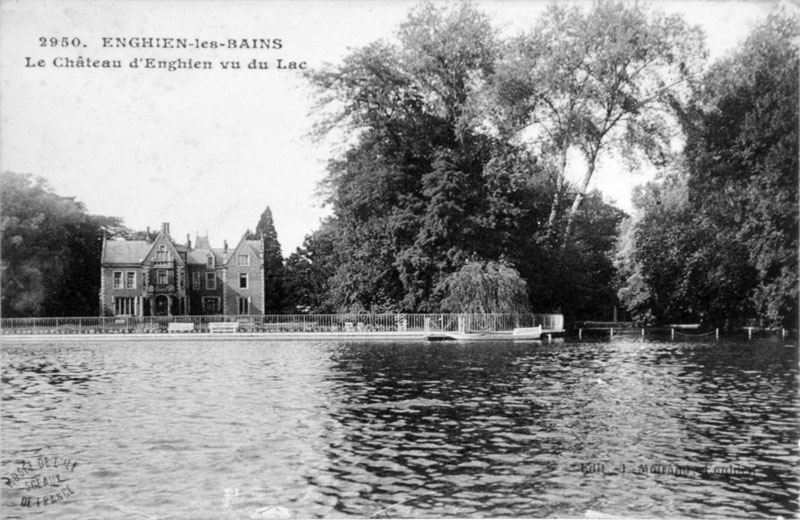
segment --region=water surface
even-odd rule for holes
[[[210,341],[123,342],[54,342],[19,344],[5,341],[2,347],[2,478],[4,518],[159,518],[222,519],[336,517],[582,517],[593,512],[632,517],[796,517],[798,510],[798,355],[781,341],[692,343],[620,341],[581,343],[473,344]],[[33,481],[44,487],[26,491]]]

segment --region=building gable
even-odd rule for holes
[[[184,262],[168,235],[160,232],[153,243],[148,253],[145,258],[143,263],[150,264],[168,261],[168,262],[175,261],[179,265],[184,265]],[[161,251],[166,252],[166,258],[161,258]]]
[[[248,255],[249,259],[248,266],[260,265],[263,261],[260,241],[242,239],[227,259],[227,265],[232,266],[236,266],[240,264],[239,255]]]

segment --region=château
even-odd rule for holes
[[[208,237],[197,236],[193,246],[188,235],[185,244],[179,244],[170,236],[169,223],[163,223],[160,231],[152,236],[148,230],[145,240],[103,240],[101,263],[100,313],[105,316],[163,316],[224,314],[229,315],[263,314],[265,297],[264,281],[263,238],[249,241],[245,234],[236,246],[230,250],[226,240],[222,249],[211,247]]]

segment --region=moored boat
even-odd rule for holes
[[[542,326],[540,325],[535,327],[515,328],[512,332],[512,339],[520,340],[529,339],[540,339],[542,334]]]
[[[448,340],[465,341],[513,341],[536,340],[540,339],[542,334],[542,326],[535,327],[516,328],[512,331],[484,332],[479,331],[459,332],[438,332],[427,336],[428,341],[444,341]]]

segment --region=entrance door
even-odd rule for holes
[[[169,300],[167,296],[164,295],[160,295],[155,298],[155,316],[166,316],[170,313],[168,311],[169,309]]]

